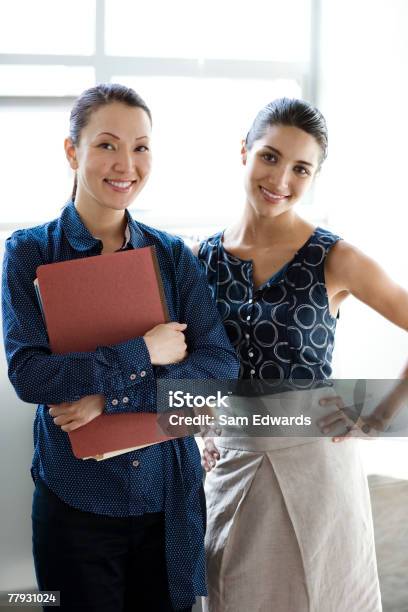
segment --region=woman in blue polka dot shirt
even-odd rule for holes
[[[270,392],[285,387],[303,390],[303,398],[330,376],[337,312],[342,302],[350,293],[402,328],[408,330],[408,293],[391,281],[375,262],[328,230],[308,224],[295,211],[296,202],[309,190],[327,154],[327,129],[321,112],[304,101],[282,98],[260,110],[242,146],[246,200],[242,217],[233,225],[202,242],[196,251],[206,270],[208,281],[229,337],[237,351],[241,363],[240,377]],[[203,462],[208,473],[205,485],[209,517],[206,539],[208,562],[209,597],[204,602],[205,611],[214,612],[255,610],[259,612],[350,612],[379,612],[381,608],[368,488],[355,443],[333,444],[329,438],[295,437],[244,437],[238,433],[215,440],[207,439]],[[383,403],[366,426],[384,427],[389,415],[389,404]],[[339,410],[321,425],[327,432],[345,415]],[[257,409],[257,400],[248,399],[247,415]],[[340,397],[332,400],[341,407]],[[357,426],[348,435],[355,435]]]
[[[103,413],[130,411],[156,411],[156,379],[161,378],[187,379],[235,378],[239,367],[210,294],[206,280],[195,257],[180,239],[136,222],[126,209],[148,181],[151,164],[151,116],[148,107],[134,91],[119,85],[99,85],[84,92],[75,103],[70,120],[70,134],[65,143],[66,157],[75,174],[74,192],[59,218],[43,225],[14,233],[6,243],[3,280],[3,325],[10,380],[21,400],[39,404],[34,425],[34,454],[32,471],[35,487],[33,506],[33,550],[39,589],[61,591],[61,610],[95,612],[191,610],[196,595],[206,594],[204,552],[205,511],[199,450],[194,439],[189,437],[147,447],[99,462],[78,460],[73,456],[67,434]],[[33,283],[38,265],[155,245],[171,322],[159,325],[140,337],[87,353],[51,354]]]

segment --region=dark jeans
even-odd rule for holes
[[[90,612],[173,612],[169,596],[165,557],[164,528],[164,513],[154,513],[136,517],[117,518],[81,511],[71,507],[58,498],[42,481],[38,479],[34,494],[32,515],[33,523],[33,552],[39,590],[55,590],[61,592],[61,611],[68,612],[79,610]],[[187,608],[182,612],[190,612],[192,608]]]

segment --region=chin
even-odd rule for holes
[[[117,211],[124,210],[129,207],[132,201],[131,199],[119,201],[109,200],[104,199],[100,201],[100,203],[104,208],[106,208]]]
[[[277,216],[292,209],[295,203],[292,197],[291,200],[280,203],[270,203],[263,200],[257,202],[256,208],[258,212],[261,216],[265,216],[270,217]]]
[[[268,203],[264,201],[258,201],[254,208],[257,210],[258,214],[268,216],[279,214],[284,211],[291,207],[285,203]]]

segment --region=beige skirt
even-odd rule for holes
[[[208,513],[206,542],[209,595],[203,602],[204,612],[380,612],[382,608],[378,580],[369,492],[356,441],[352,440],[337,444],[326,438],[224,438],[215,439],[221,455],[216,467],[207,476],[205,485]]]

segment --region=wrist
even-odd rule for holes
[[[387,414],[388,412],[386,407],[378,407],[368,418],[367,420],[370,426],[378,431],[385,431],[388,427],[391,420],[391,417]]]
[[[152,344],[151,339],[148,335],[142,336],[149,354],[150,361],[152,365],[157,365],[156,359],[155,357],[153,343]]]

